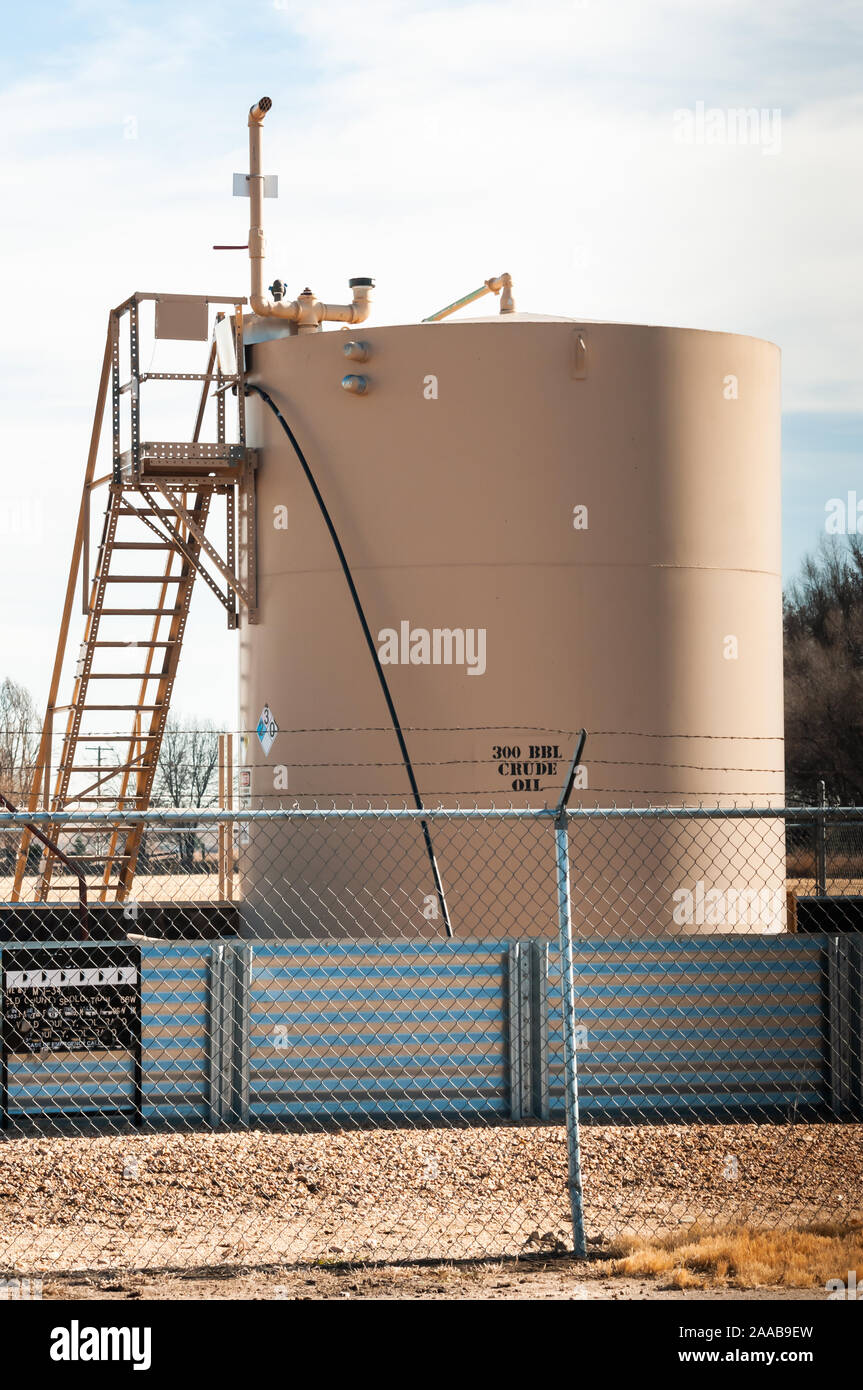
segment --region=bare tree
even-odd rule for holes
[[[0,682],[0,790],[15,804],[23,806],[27,799],[38,755],[41,729],[41,721],[31,695],[27,689],[7,677]],[[0,832],[0,858],[6,871],[11,867],[19,845],[19,835],[12,832]],[[38,862],[41,851],[38,842],[31,845],[29,862],[33,865]]]
[[[154,806],[165,806],[181,809],[195,809],[214,805],[218,795],[218,732],[209,720],[196,729],[191,729],[187,718],[170,716],[167,721],[159,758],[152,802]],[[178,834],[178,851],[181,867],[187,872],[193,871],[195,852],[201,845],[195,821],[191,816],[189,826]]]
[[[819,781],[824,781],[829,801],[858,805],[863,799],[863,539],[854,535],[843,544],[836,540],[823,541],[818,551],[805,559],[799,579],[787,591],[784,607],[785,653],[786,761],[789,792],[806,801],[817,799]]]
[[[0,683],[0,789],[13,800],[25,798],[29,790],[38,754],[41,729],[41,720],[30,692],[6,676]]]

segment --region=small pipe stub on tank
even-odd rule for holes
[[[367,394],[369,385],[368,378],[362,375],[355,375],[351,374],[345,376],[341,382],[342,388],[347,392],[356,395],[362,395]]]
[[[369,343],[362,341],[348,341],[343,346],[343,352],[346,358],[352,361],[363,363],[368,360],[370,353]]]

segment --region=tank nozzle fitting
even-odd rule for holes
[[[512,279],[510,273],[505,273],[498,277],[493,277],[485,281],[485,287],[494,294],[500,294],[500,314],[514,313],[515,305],[512,290]]]

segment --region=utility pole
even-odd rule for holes
[[[108,745],[95,744],[97,745],[86,745],[87,751],[92,751],[97,753],[97,783],[96,794],[101,796],[101,775],[102,751],[109,752],[115,751]],[[97,853],[100,856],[102,852],[102,836],[98,833],[96,845]]]

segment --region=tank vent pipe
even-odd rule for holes
[[[481,286],[432,315],[421,321],[425,323],[440,321],[460,309],[490,293],[500,294],[500,314],[506,314],[515,312],[515,304],[512,292],[512,277],[508,272],[500,276],[487,279]]]
[[[248,115],[249,147],[248,189],[250,202],[250,222],[248,244],[250,267],[250,306],[254,314],[260,317],[276,317],[296,324],[298,334],[319,333],[323,321],[356,324],[364,322],[369,317],[374,280],[370,277],[356,277],[349,280],[351,303],[322,303],[308,287],[294,301],[285,299],[285,285],[275,280],[271,295],[264,291],[264,262],[266,248],[263,227],[263,204],[265,179],[262,170],[262,127],[265,116],[272,107],[272,99],[263,96],[250,110]]]

